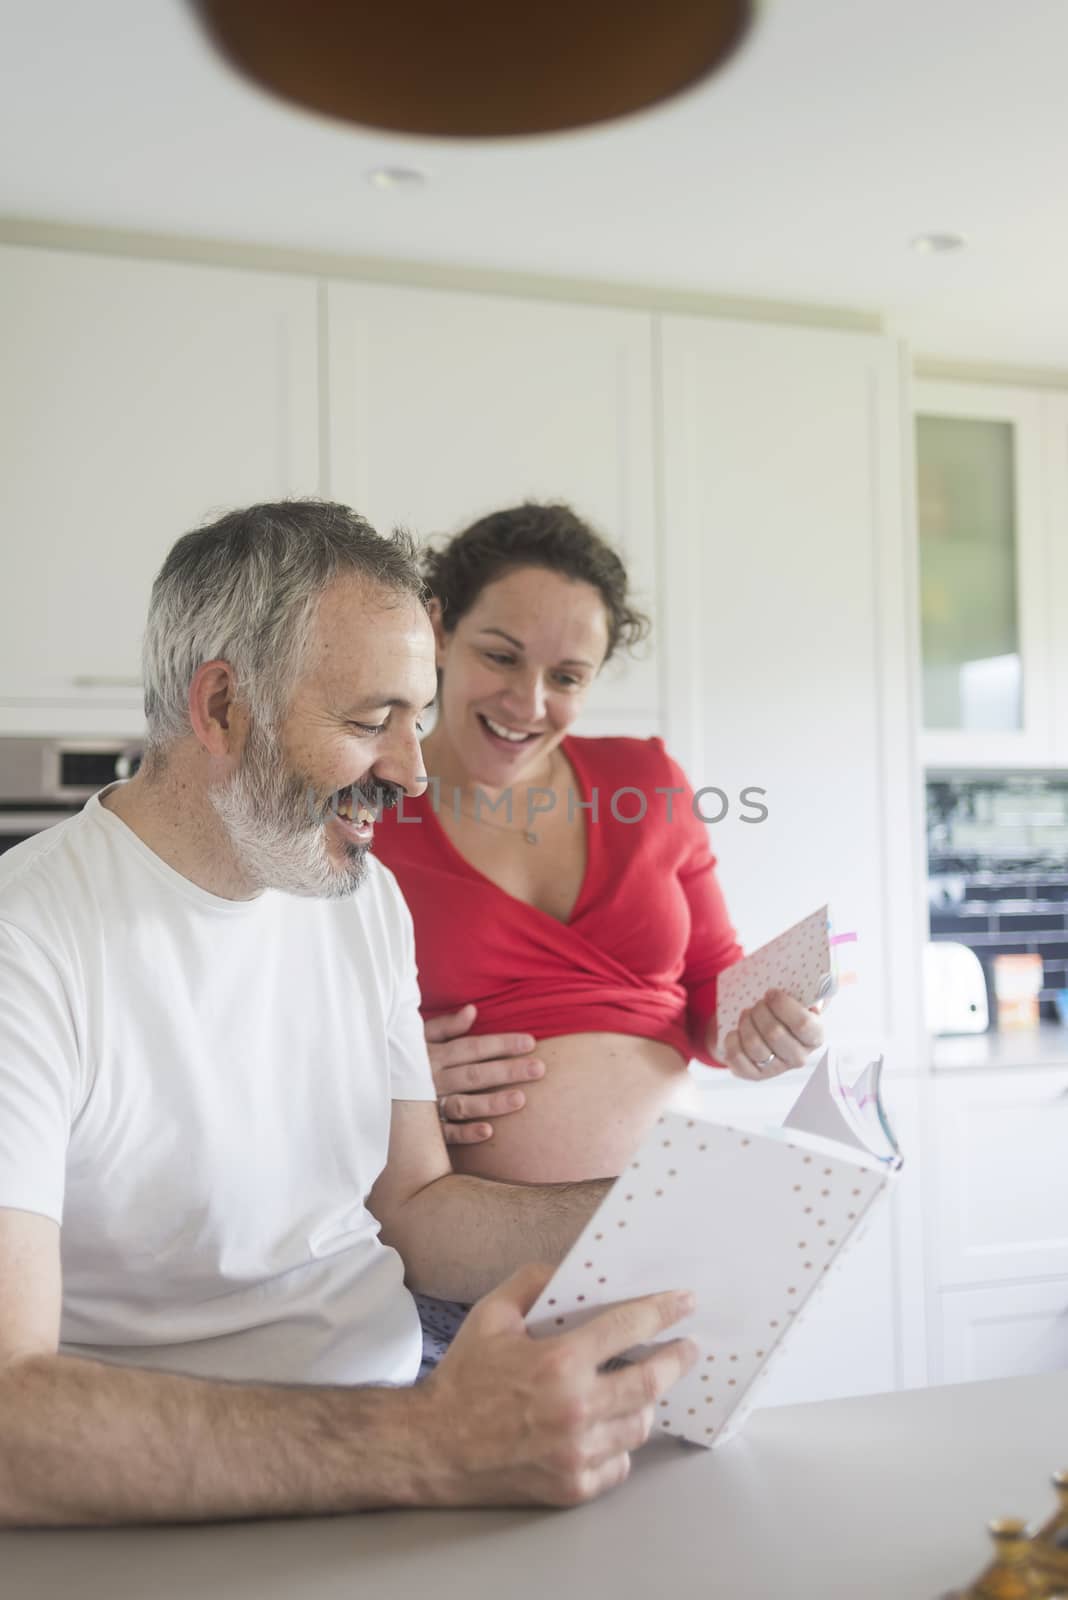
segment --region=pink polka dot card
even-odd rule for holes
[[[771,988],[783,989],[804,1005],[811,1006],[830,997],[834,986],[828,906],[823,906],[754,952],[724,970],[719,976],[717,988],[717,1036],[720,1044],[737,1025],[742,1011],[757,1004]]]
[[[741,1130],[690,1113],[665,1112],[652,1128],[529,1313],[526,1324],[533,1336],[552,1336],[578,1326],[618,1302],[662,1290],[691,1288],[698,1297],[694,1314],[662,1337],[689,1336],[701,1350],[697,1365],[659,1402],[655,1429],[712,1448],[738,1430],[772,1364],[834,1266],[862,1228],[892,1179],[901,1157],[869,1154],[852,1125],[840,1142],[795,1126],[763,1133]],[[825,1057],[804,1090],[824,1128],[834,1122],[812,1085],[822,1074],[824,1094],[832,1091]]]

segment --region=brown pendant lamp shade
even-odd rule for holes
[[[694,84],[719,67],[740,43],[751,21],[756,0],[190,0],[208,32],[230,63],[263,87],[315,111],[373,128],[424,136],[501,137],[550,133],[607,121],[655,104]]]

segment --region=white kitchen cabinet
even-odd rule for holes
[[[1068,767],[1068,394],[1049,393],[1043,396],[1045,493],[1044,501],[1049,570],[1047,594],[1047,624],[1051,673],[1053,763],[1060,768]]]
[[[726,896],[746,948],[754,947],[827,900],[838,932],[857,931],[858,943],[841,948],[845,982],[828,1013],[828,1033],[857,1052],[883,1051],[890,1071],[913,1071],[920,1065],[919,954],[924,934],[917,900],[920,782],[916,765],[912,694],[917,665],[913,580],[905,534],[903,440],[906,401],[899,349],[881,336],[666,316],[662,320],[665,517],[666,703],[670,746],[685,760],[695,786],[719,789],[704,802],[706,817],[727,813],[709,828]],[[742,801],[759,788],[768,817],[757,823]]]
[[[1038,1068],[937,1075],[932,1085],[935,1139],[936,1205],[932,1221],[940,1288],[1068,1276],[1068,1068]]]
[[[928,1355],[929,1381],[949,1383],[1024,1375],[1068,1368],[1068,1091],[1068,1065],[1044,1067],[936,1071],[923,1086],[923,1115],[927,1154],[926,1223],[929,1278]]]
[[[1029,1375],[1068,1369],[1068,1277],[1051,1281],[948,1290],[939,1297],[939,1341],[932,1358],[932,1381],[950,1383]]]
[[[621,549],[640,604],[654,615],[653,650],[666,649],[658,614],[650,315],[638,312],[464,293],[343,283],[328,286],[329,492],[356,507],[381,529],[400,523],[421,537],[455,531],[484,513],[528,499],[567,501]],[[660,682],[652,648],[641,659],[610,662],[590,699],[582,731],[659,732]]]
[[[0,424],[6,464],[0,487],[7,578],[0,591],[0,729],[44,731],[58,721],[63,730],[133,731],[139,724],[139,644],[151,583],[167,549],[180,534],[232,506],[317,491],[319,465],[316,289],[313,281],[273,274],[16,247],[0,248]]]
[[[920,380],[914,386],[917,438],[917,516],[919,540],[921,629],[923,642],[922,757],[928,767],[1039,766],[1053,760],[1052,626],[1049,557],[1045,401],[1036,390]]]

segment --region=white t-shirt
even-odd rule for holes
[[[217,898],[174,872],[94,796],[79,815],[0,856],[0,1203],[60,1220],[64,1287],[60,1346],[71,1354],[202,1375],[287,1382],[404,1383],[413,1380],[420,1361],[420,1326],[397,1253],[382,1244],[365,1199],[386,1162],[392,1101],[435,1097],[420,1020],[411,920],[391,872],[372,859],[366,882],[347,900],[305,899],[269,892],[243,903]]]

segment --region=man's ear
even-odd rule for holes
[[[436,654],[436,665],[439,670],[444,666],[444,657],[448,636],[444,626],[442,608],[439,598],[433,597],[428,601],[427,612],[434,631]]]
[[[247,728],[247,716],[236,697],[236,678],[230,665],[226,660],[219,659],[202,664],[194,675],[189,692],[189,714],[193,731],[202,749],[211,756],[224,757],[236,754],[243,743]]]

